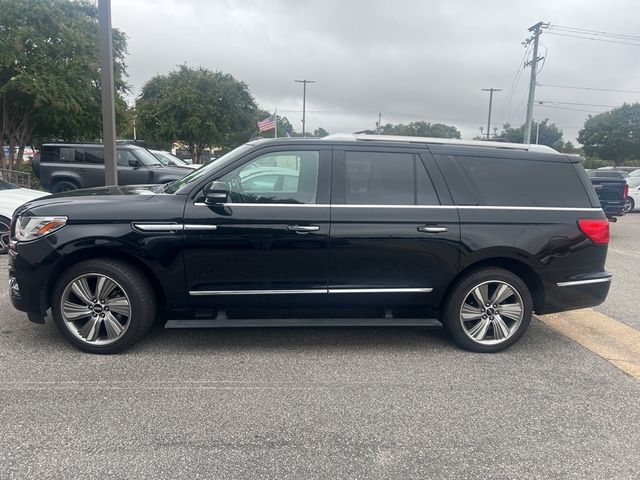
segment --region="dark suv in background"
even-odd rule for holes
[[[121,351],[145,334],[161,310],[167,327],[198,327],[358,325],[411,326],[433,325],[438,318],[458,345],[477,352],[494,352],[511,346],[525,333],[533,312],[541,314],[598,305],[605,300],[612,276],[604,270],[610,227],[580,160],[541,146],[405,137],[334,135],[321,139],[258,140],[242,146],[184,178],[166,185],[94,188],[33,201],[17,210],[12,223],[9,271],[12,304],[40,323],[49,310],[63,335],[78,348],[99,354]]]
[[[42,145],[41,152],[33,161],[33,172],[40,180],[43,187],[48,191],[56,193],[90,187],[103,186],[105,181],[104,160],[104,147],[99,144],[48,143]],[[123,145],[117,147],[118,180],[120,185],[146,184],[158,184],[170,182],[181,178],[191,172],[190,168],[176,167],[166,167],[146,149],[135,145]]]

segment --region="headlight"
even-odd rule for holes
[[[17,220],[15,232],[15,236],[18,241],[31,241],[47,235],[61,228],[66,225],[68,218],[63,216],[59,217],[22,216],[19,216]]]

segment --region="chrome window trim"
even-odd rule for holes
[[[566,211],[589,212],[599,212],[603,209],[594,207],[551,207],[507,206],[467,206],[445,205],[394,205],[346,204],[308,204],[258,203],[223,203],[218,206],[225,207],[293,207],[332,208],[363,208],[367,209],[378,208],[403,209],[411,208],[416,209],[450,209],[483,210],[503,210],[526,211]],[[197,202],[193,206],[212,206],[205,203]]]
[[[606,278],[601,278],[582,280],[573,281],[559,282],[557,284],[558,287],[565,287],[585,285],[601,283],[610,282],[612,277],[604,277]]]
[[[206,296],[229,295],[253,295],[286,294],[317,294],[354,293],[429,293],[433,291],[433,288],[360,288],[356,289],[342,288],[324,288],[320,289],[288,289],[276,290],[272,289],[262,290],[192,290],[188,292],[192,296]]]

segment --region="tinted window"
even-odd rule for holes
[[[80,148],[66,147],[59,147],[59,160],[57,161],[68,163],[84,163],[84,149]]]
[[[345,204],[394,205],[439,204],[438,199],[431,181],[420,159],[409,153],[361,152],[347,151],[345,161]]]
[[[118,149],[117,152],[117,158],[118,156],[117,162],[119,166],[131,166],[131,161],[135,161],[137,160],[130,150],[124,150]]]
[[[41,153],[41,160],[40,158],[41,163],[56,162],[60,162],[60,151],[58,147],[43,146]]]
[[[563,162],[529,161],[519,159],[458,156],[454,160],[473,183],[485,205],[506,206],[578,207],[591,207],[588,195],[572,164]],[[457,202],[459,192],[453,189],[452,193]]]
[[[99,164],[104,164],[104,150],[96,148],[86,148],[85,151],[85,156],[84,158],[86,163]]]
[[[266,154],[258,157],[225,175],[220,179],[228,184],[231,201],[239,203],[316,203],[319,162],[319,151],[287,151]]]

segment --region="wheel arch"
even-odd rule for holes
[[[113,260],[119,260],[131,265],[139,270],[151,284],[159,306],[163,307],[167,305],[167,299],[166,294],[161,284],[148,265],[135,256],[121,251],[107,248],[94,247],[76,251],[64,256],[49,274],[42,292],[40,302],[44,313],[53,304],[52,299],[55,284],[60,275],[72,266],[82,261],[100,258],[107,258]]]
[[[497,267],[502,268],[516,275],[523,280],[530,292],[533,303],[533,311],[536,312],[542,310],[545,300],[543,283],[540,277],[531,266],[523,261],[509,257],[501,256],[481,259],[474,262],[462,269],[449,286],[443,298],[445,299],[449,297],[454,286],[459,279],[471,272],[485,268],[492,267]]]

